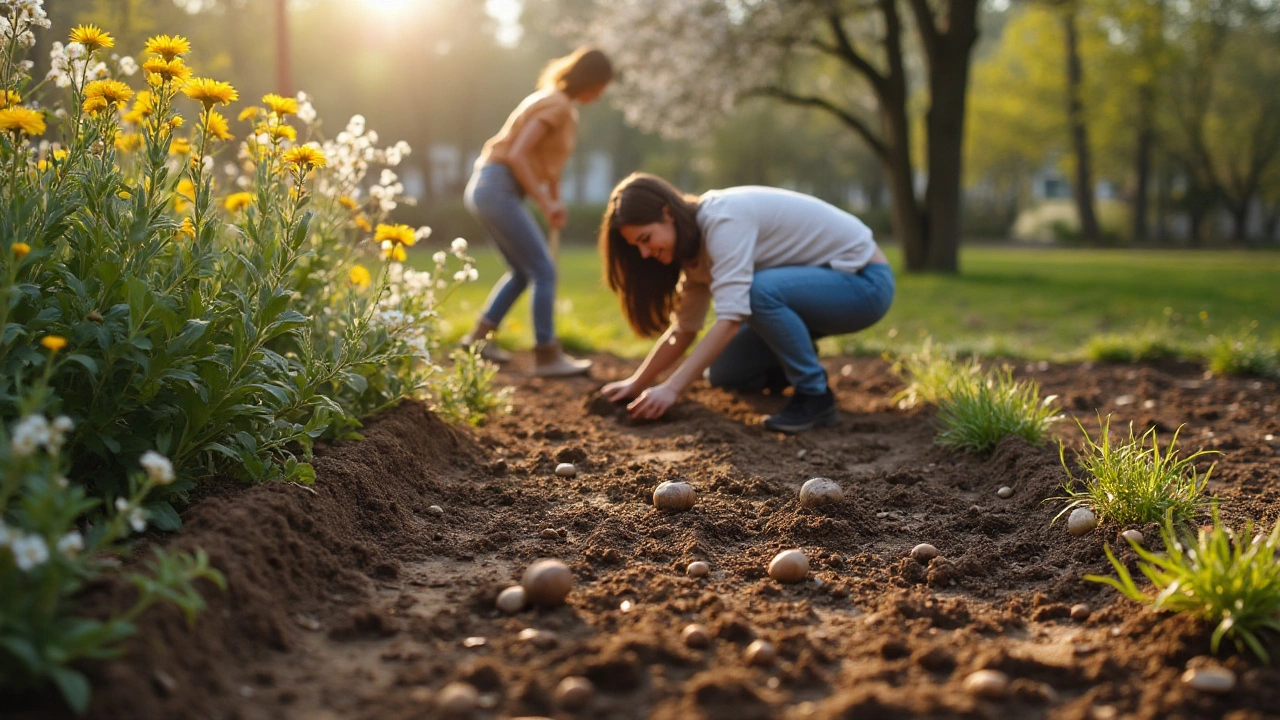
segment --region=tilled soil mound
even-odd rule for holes
[[[936,447],[931,412],[896,409],[890,399],[898,383],[878,359],[829,360],[842,413],[841,425],[796,437],[767,432],[759,420],[784,400],[697,388],[660,423],[636,424],[592,394],[602,382],[622,377],[631,367],[602,356],[592,379],[541,381],[503,375],[518,387],[515,412],[476,432],[448,428],[418,404],[406,404],[369,424],[364,440],[320,452],[314,489],[288,485],[241,488],[195,503],[170,548],[204,548],[227,577],[229,590],[207,592],[209,608],[191,628],[172,610],[149,613],[128,657],[95,667],[93,718],[438,718],[441,687],[463,679],[481,693],[474,717],[711,718],[1051,718],[1280,717],[1280,670],[1224,646],[1219,662],[1236,671],[1238,687],[1223,696],[1200,693],[1179,682],[1183,669],[1205,662],[1210,639],[1205,628],[1188,619],[1155,616],[1082,575],[1110,573],[1103,545],[1132,562],[1134,555],[1109,526],[1075,538],[1055,518],[1064,473],[1056,449],[1008,439],[988,455],[965,455]],[[1205,378],[1196,366],[1038,366],[1019,368],[1095,433],[1099,414],[1113,414],[1113,429],[1158,427],[1166,442],[1182,423],[1181,448],[1221,450],[1211,485],[1229,522],[1248,516],[1269,529],[1280,511],[1280,393],[1274,381]],[[563,559],[577,578],[567,607],[502,615],[493,599],[540,556]],[[808,553],[812,572],[797,585],[776,584],[764,571],[774,552],[796,546]],[[694,484],[699,502],[687,513],[659,513],[651,505],[653,487],[674,478]],[[837,480],[846,501],[817,511],[800,508],[795,491],[813,475]],[[963,688],[969,672],[998,668],[1014,679],[1004,698],[985,699]],[[555,696],[561,678],[588,677],[596,690],[587,705],[570,712]],[[776,662],[749,666],[743,649],[756,638],[777,646]],[[108,587],[87,594],[90,608],[127,602],[127,591]],[[695,621],[707,627],[707,647],[687,648],[679,633]],[[908,557],[916,543],[931,543],[942,555],[925,565]],[[1070,420],[1056,429],[1070,447],[1080,445],[1080,432]],[[709,577],[687,578],[684,568],[695,559],[710,563]],[[55,717],[65,712],[45,705],[22,710],[19,717]],[[553,474],[557,462],[575,463],[580,473],[570,480]],[[1079,602],[1090,605],[1088,618],[1070,617]],[[1280,638],[1265,636],[1274,657],[1280,657]],[[1147,544],[1158,545],[1156,527],[1146,527]]]

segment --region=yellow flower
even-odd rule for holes
[[[118,106],[122,106],[135,95],[133,91],[127,84],[117,80],[108,79],[89,82],[84,89],[85,98],[101,98],[107,102]]]
[[[80,43],[90,52],[100,48],[110,48],[114,46],[114,39],[106,32],[95,25],[90,24],[77,27],[70,33],[70,41]]]
[[[378,224],[374,239],[376,242],[388,241],[405,246],[413,246],[416,242],[416,237],[413,229],[407,225],[396,225]]]
[[[189,82],[183,87],[183,91],[189,98],[201,102],[207,110],[218,104],[226,105],[238,99],[238,92],[228,83],[206,78],[198,78]]]
[[[185,123],[185,119],[180,114],[175,114],[168,120],[167,124],[170,130],[176,129],[182,127]]]
[[[242,110],[238,117],[238,121],[246,121],[254,118],[263,110],[255,106],[249,106]]]
[[[175,200],[175,208],[177,212],[184,212],[189,205],[195,201],[196,189],[193,183],[187,178],[183,176],[178,183],[175,190],[176,195]]]
[[[106,110],[108,106],[106,99],[101,97],[87,97],[82,104],[82,109],[84,113],[91,115],[96,115],[101,112]]]
[[[67,346],[67,341],[64,337],[56,335],[46,335],[41,339],[40,344],[51,352],[55,353]]]
[[[69,155],[69,151],[64,149],[57,149],[53,151],[53,157],[55,161],[61,161],[66,159]]]
[[[354,211],[359,207],[357,202],[349,196],[344,195],[339,198],[338,201],[341,206],[349,210]]]
[[[227,197],[224,203],[224,207],[231,212],[236,212],[241,210],[250,205],[253,199],[253,195],[248,192],[238,192]]]
[[[47,128],[42,113],[28,108],[19,106],[4,109],[0,109],[0,131],[20,133],[32,136],[43,134]]]
[[[382,242],[382,257],[385,259],[391,259],[397,262],[405,262],[407,258],[407,254],[402,245],[388,241]]]
[[[276,116],[281,117],[298,112],[298,104],[296,100],[292,98],[288,98],[275,94],[269,94],[262,97],[262,102],[267,105]]]
[[[362,288],[368,287],[371,281],[371,275],[369,271],[361,265],[355,265],[350,271],[349,276],[350,282]]]
[[[178,230],[179,235],[194,238],[196,234],[194,225],[190,217],[186,217],[183,221]]]
[[[187,39],[181,36],[157,35],[147,40],[143,52],[159,55],[168,62],[179,56],[190,52],[190,44]]]
[[[296,130],[291,126],[284,124],[280,124],[269,127],[268,132],[273,139],[280,140],[296,141],[297,135]]]
[[[186,155],[191,153],[191,145],[188,139],[180,137],[174,137],[171,142],[169,153],[171,155]]]
[[[364,232],[372,232],[373,228],[368,219],[364,215],[360,215],[355,218],[355,225]]]
[[[207,131],[209,135],[223,141],[233,140],[234,136],[229,132],[229,124],[227,118],[219,113],[210,111],[207,122]]]
[[[18,105],[21,101],[21,96],[15,91],[10,90],[0,93],[0,108],[3,108]]]
[[[114,143],[116,148],[121,152],[130,152],[141,148],[143,141],[142,135],[138,133],[129,133],[117,132]]]
[[[12,252],[16,255],[18,259],[22,259],[30,252],[31,248],[28,243],[18,242],[12,245]]]
[[[128,200],[128,199],[132,198],[132,194],[128,189],[122,189],[117,192],[117,196],[122,199]]]
[[[283,154],[283,161],[306,168],[321,168],[325,167],[327,161],[324,155],[319,148],[309,145],[294,147]]]
[[[150,117],[154,112],[154,97],[148,90],[138,92],[133,106],[129,112],[124,115],[123,119],[127,122],[135,124],[141,124],[145,118]]]
[[[191,77],[192,71],[179,57],[168,60],[160,58],[152,58],[143,63],[143,67],[149,74],[149,78],[153,84],[172,81],[185,81]]]

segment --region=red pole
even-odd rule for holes
[[[276,46],[277,51],[276,66],[276,92],[287,97],[293,95],[290,55],[287,4],[288,0],[275,0],[277,41]]]

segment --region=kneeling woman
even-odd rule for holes
[[[613,190],[599,236],[607,285],[617,294],[632,328],[644,338],[663,333],[641,366],[627,379],[604,386],[602,393],[612,401],[634,399],[627,407],[634,418],[653,419],[663,415],[704,371],[712,385],[745,391],[792,385],[795,391],[787,405],[763,422],[771,430],[794,433],[837,423],[835,400],[816,352],[816,338],[858,331],[874,324],[889,311],[895,288],[894,275],[868,227],[854,216],[814,197],[768,187],[741,187],[709,191],[700,197],[685,195],[659,177],[633,173]],[[680,362],[701,329],[713,299],[717,319],[688,358]],[[660,384],[658,378],[678,362],[678,367]]]

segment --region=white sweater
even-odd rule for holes
[[[749,293],[755,271],[784,266],[827,266],[843,272],[856,273],[865,266],[878,249],[870,229],[856,217],[817,198],[786,190],[755,185],[710,191],[701,196],[696,218],[703,235],[702,249],[695,261],[683,267],[677,310],[671,319],[679,331],[698,331],[702,326],[713,298],[717,318],[744,321],[751,316]]]

